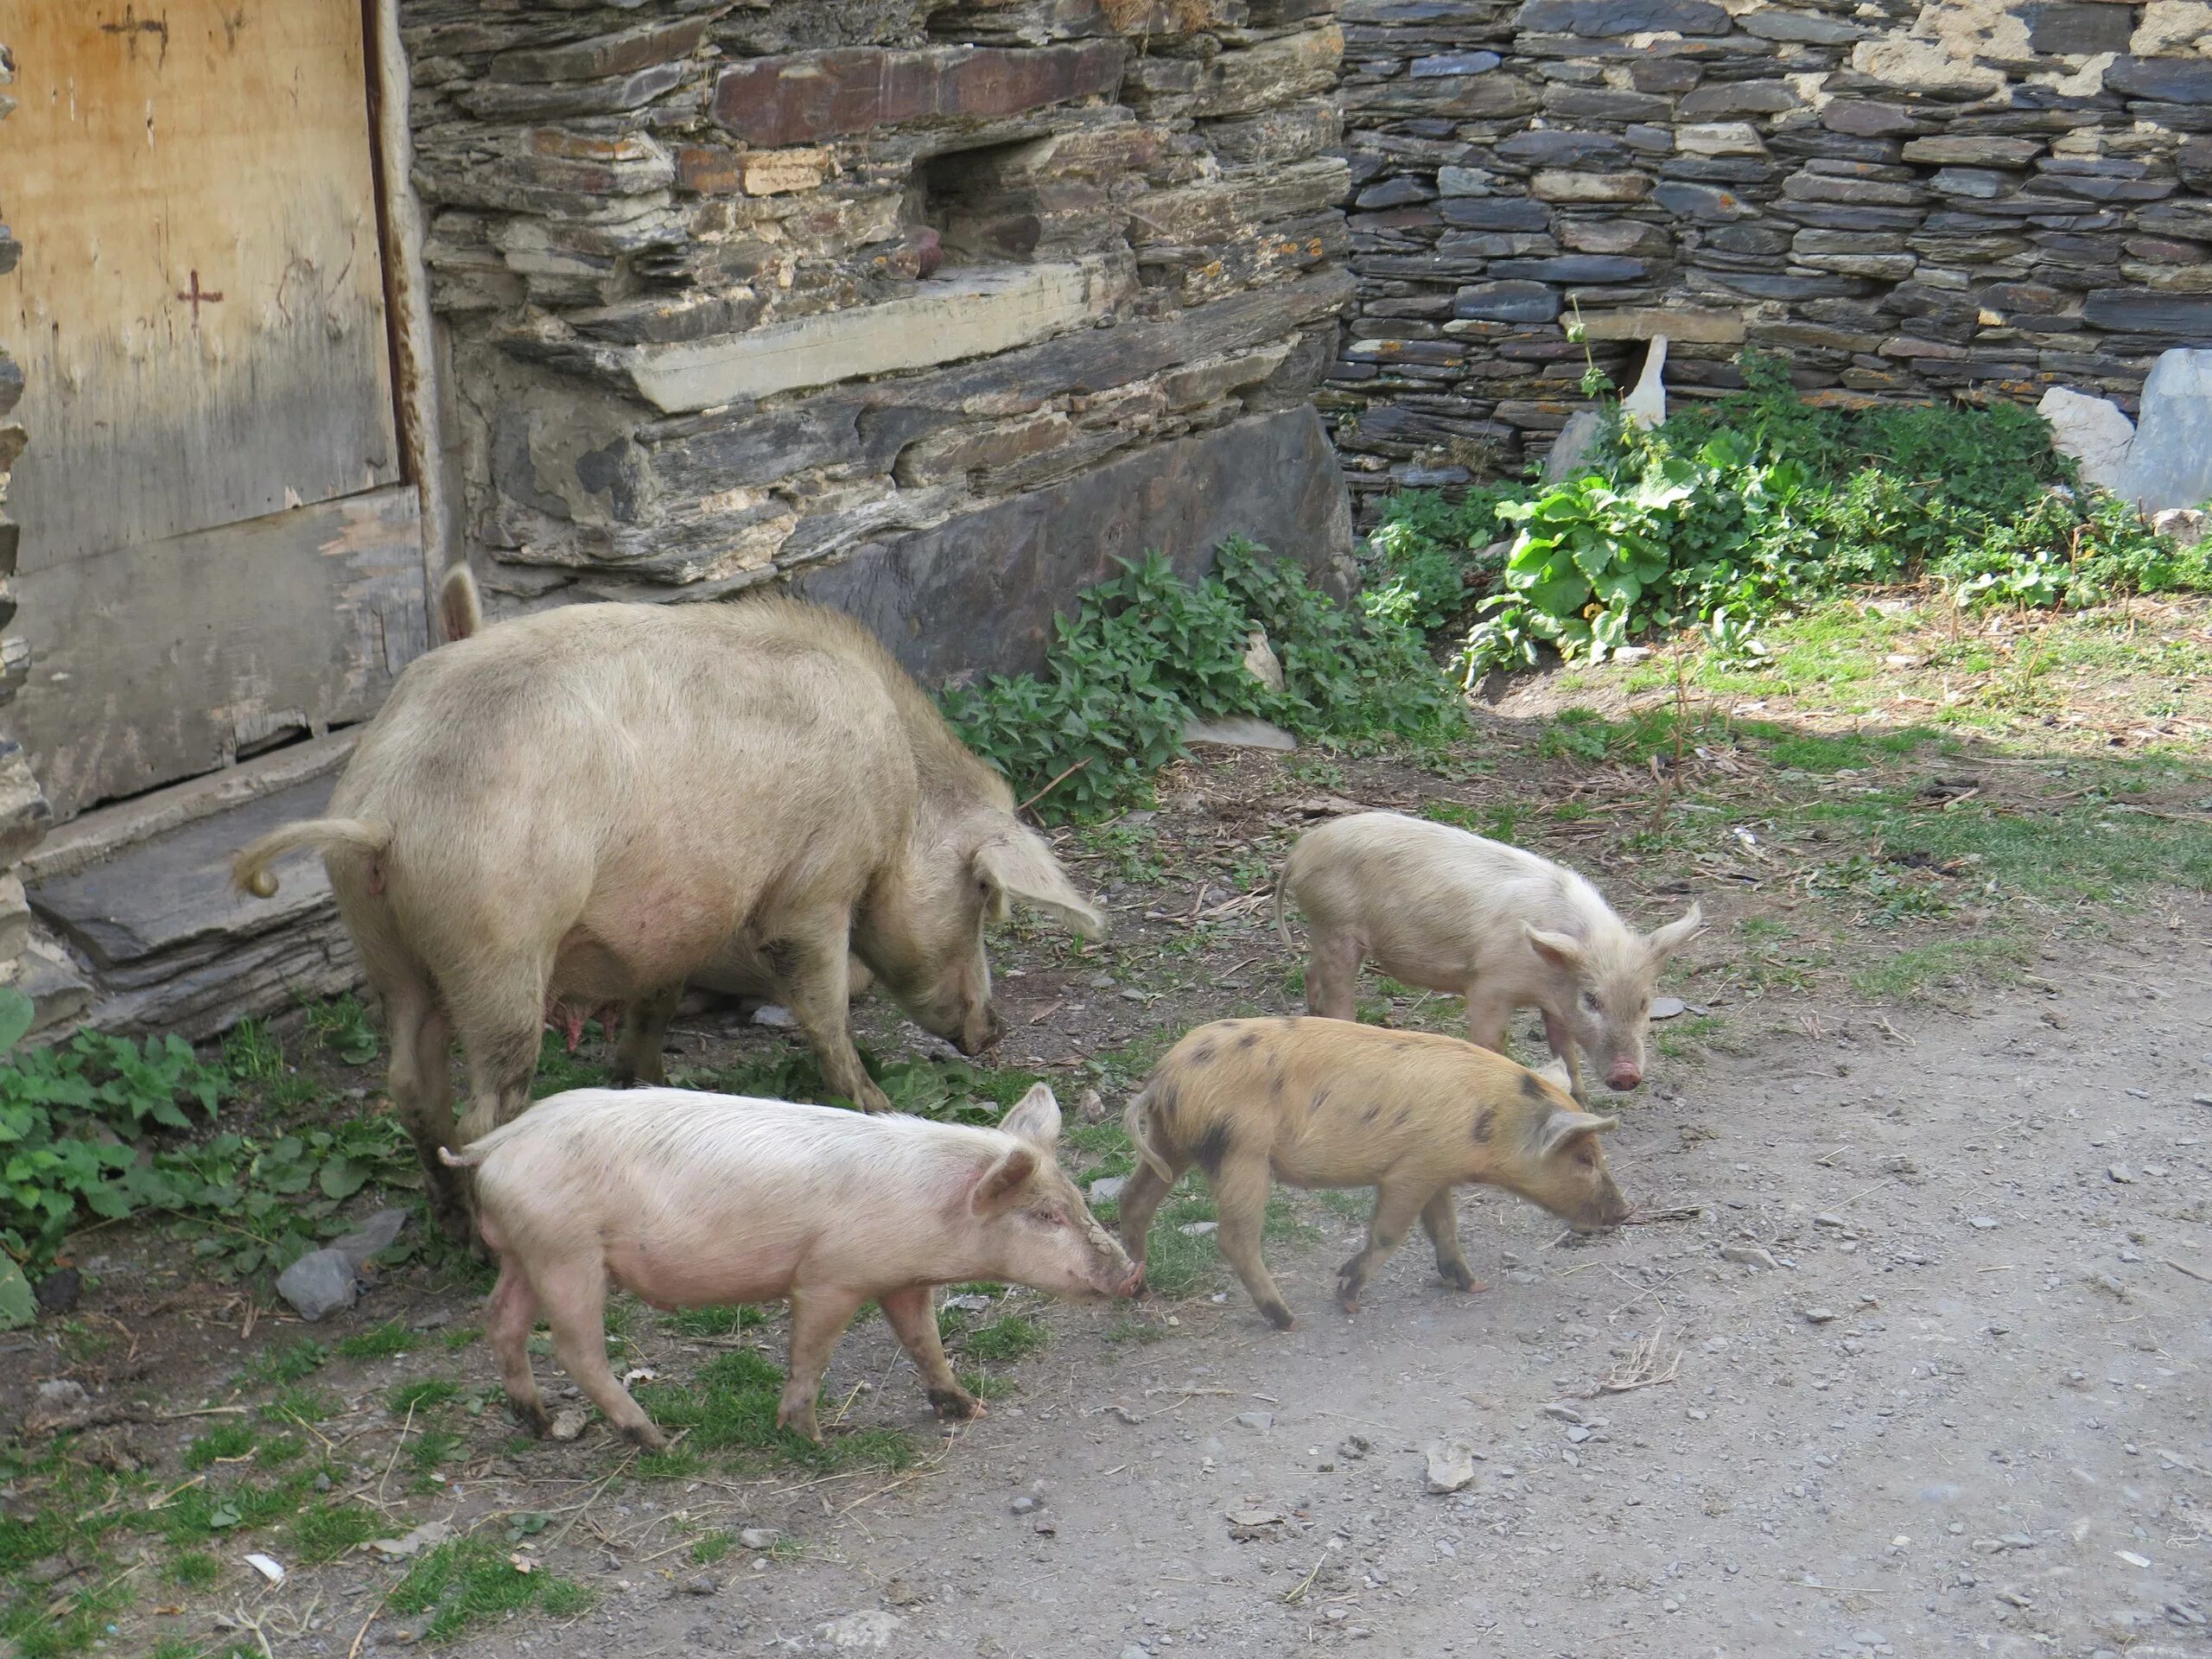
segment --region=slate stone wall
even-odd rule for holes
[[[1732,360],[1745,345],[1792,354],[1798,384],[1816,398],[2037,397],[2053,384],[2111,397],[2129,411],[2158,352],[2212,340],[2212,6],[2196,0],[1931,3],[1892,0],[1345,0],[1342,109],[1355,189],[1351,226],[1358,309],[1321,400],[1362,502],[1402,484],[1451,485],[1515,467],[1542,452],[1580,402],[1583,354],[1562,329],[1579,307],[1597,360],[1626,390],[1655,333],[1670,337],[1665,380],[1676,397],[1737,385]]]
[[[1161,546],[1192,565],[1211,555],[1189,537],[1239,528],[1322,569],[1342,558],[1351,540],[1344,497],[1311,403],[1351,294],[1334,86],[1342,41],[1332,0],[639,0],[593,8],[569,0],[404,0],[419,193],[471,553],[496,609],[591,597],[706,600],[782,579],[863,607],[895,647],[936,677],[1033,662],[1051,611],[1096,569],[1096,545]],[[1033,505],[1053,495],[1084,504],[1089,542],[1044,527]]]

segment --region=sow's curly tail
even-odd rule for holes
[[[235,887],[264,899],[276,895],[280,884],[270,865],[281,855],[301,848],[316,848],[327,853],[344,849],[365,858],[377,857],[387,850],[394,836],[391,826],[370,819],[328,818],[290,822],[251,843],[235,856],[231,876]]]
[[[470,568],[465,563],[454,566],[446,574],[440,585],[437,610],[444,643],[451,643],[470,638],[482,630],[483,620],[480,596]]]

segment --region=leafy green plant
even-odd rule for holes
[[[1007,775],[1046,817],[1092,823],[1147,796],[1153,773],[1183,753],[1182,732],[1192,717],[1259,716],[1305,735],[1350,741],[1440,734],[1454,716],[1454,705],[1414,631],[1400,620],[1347,611],[1313,588],[1295,564],[1268,559],[1256,545],[1236,538],[1221,544],[1212,575],[1186,582],[1159,553],[1122,563],[1122,575],[1082,594],[1073,614],[1058,617],[1045,676],[995,677],[980,687],[955,689],[943,699],[946,714],[968,744]],[[1254,631],[1263,631],[1284,671],[1285,690],[1273,691],[1243,666]]]

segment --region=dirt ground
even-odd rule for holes
[[[917,1656],[1272,1655],[1318,1649],[1453,1655],[2177,1654],[2207,1650],[2212,1613],[2212,904],[2169,896],[2113,925],[2047,913],[2012,983],[1906,1001],[1861,995],[1842,969],[1745,976],[1747,918],[1878,957],[1894,940],[1812,910],[1802,883],[1766,879],[1718,822],[1707,842],[1643,858],[1613,836],[1579,857],[1647,925],[1699,898],[1714,924],[1670,986],[1689,1003],[1608,1150],[1637,1221],[1585,1240],[1502,1194],[1463,1194],[1462,1224],[1483,1293],[1448,1291],[1416,1237],[1346,1318],[1328,1293],[1362,1226],[1343,1206],[1301,1198],[1268,1250],[1300,1325],[1273,1334],[1217,1266],[1183,1298],[1086,1309],[1009,1297],[1049,1339],[1005,1365],[989,1416],[944,1432],[880,1321],[854,1327],[826,1382],[841,1430],[905,1429],[923,1453],[906,1468],[644,1471],[596,1425],[572,1445],[515,1444],[496,1404],[452,1420],[461,1450],[411,1482],[401,1453],[422,1430],[391,1391],[429,1376],[481,1393],[493,1381],[471,1286],[407,1272],[312,1333],[340,1351],[314,1379],[341,1408],[312,1428],[346,1499],[378,1512],[391,1537],[445,1520],[592,1592],[588,1610],[479,1619],[445,1652],[500,1656],[848,1651]],[[1376,764],[1300,772],[1249,758],[1189,770],[1163,788],[1161,813],[1069,845],[1122,923],[1116,945],[1081,953],[1040,929],[995,952],[1013,1035],[993,1064],[1041,1071],[1071,1110],[1098,1083],[1109,1118],[1070,1151],[1085,1181],[1128,1165],[1105,1150],[1125,1085],[1164,1042],[1201,1018],[1295,1006],[1294,969],[1249,894],[1287,833],[1343,804],[1480,804],[1486,786]],[[160,1402],[127,1444],[172,1486],[181,1447],[235,1399],[241,1360],[303,1333],[268,1303],[175,1275],[158,1234],[117,1235],[82,1319],[130,1336],[90,1361],[41,1333],[0,1343],[0,1407],[58,1374]],[[423,1644],[427,1616],[386,1606],[404,1566],[358,1549],[269,1587],[240,1559],[278,1544],[243,1535],[211,1543],[221,1574],[186,1592],[154,1590],[94,1645],[109,1651],[364,1656]],[[645,1319],[626,1322],[626,1364],[678,1378],[741,1346],[782,1363],[782,1321],[712,1337]],[[671,1067],[697,1078],[786,1039],[728,1016],[679,1020]],[[1450,1027],[1450,1006],[1382,987],[1370,1017]],[[406,1353],[347,1357],[344,1339],[383,1329],[409,1334]],[[925,1041],[876,1010],[863,1023],[887,1058]]]

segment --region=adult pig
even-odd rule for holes
[[[617,1285],[664,1309],[790,1300],[791,1352],[778,1424],[818,1441],[815,1402],[831,1350],[861,1306],[874,1300],[921,1374],[931,1404],[945,1417],[970,1418],[984,1409],[956,1380],[941,1346],[931,1287],[968,1280],[1009,1281],[1078,1300],[1132,1294],[1138,1271],[1093,1217],[1055,1158],[1061,1115],[1051,1090],[1039,1084],[993,1129],[676,1090],[582,1090],[557,1095],[443,1161],[474,1168],[479,1227],[501,1267],[488,1306],[488,1335],[509,1400],[521,1421],[543,1434],[549,1420],[531,1370],[526,1342],[540,1313],[550,1322],[556,1357],[620,1433],[639,1446],[660,1448],[663,1436],[608,1367],[602,1316],[607,1287]]]
[[[391,1048],[391,1092],[429,1174],[434,1213],[458,1237],[467,1227],[458,1185],[435,1153],[454,1141],[446,1053],[457,1033],[467,1064],[469,1097],[459,1138],[477,1140],[525,1106],[547,1006],[628,1007],[616,1075],[659,1083],[661,1037],[690,972],[727,957],[735,938],[767,965],[836,1090],[873,1111],[889,1103],[863,1070],[848,1029],[848,945],[919,1023],[973,1054],[995,1037],[983,925],[1018,898],[1096,932],[1100,915],[1071,885],[1042,839],[1017,823],[1007,784],[962,745],[926,696],[863,627],[834,613],[782,599],[753,599],[723,605],[576,605],[495,625],[425,655],[407,669],[359,742],[324,818],[287,825],[242,850],[232,870],[238,886],[265,897],[276,889],[270,862],[296,847],[321,848],[340,913],[384,1007]]]
[[[1275,925],[1286,945],[1292,944],[1282,903],[1287,895],[1306,917],[1311,938],[1306,988],[1309,1013],[1346,1020],[1354,1018],[1356,976],[1366,960],[1403,983],[1465,996],[1469,1033],[1476,1043],[1503,1053],[1510,1016],[1520,1007],[1541,1008],[1549,1050],[1565,1064],[1575,1099],[1587,1098],[1578,1051],[1586,1052],[1611,1088],[1631,1090],[1642,1082],[1650,1001],[1657,976],[1669,957],[1701,929],[1700,907],[1644,936],[1630,930],[1585,877],[1530,852],[1439,823],[1384,811],[1347,816],[1300,836],[1274,886]]]
[[[1597,1140],[1618,1121],[1586,1115],[1556,1085],[1491,1051],[1452,1037],[1386,1029],[1327,1018],[1223,1020],[1192,1030],[1161,1061],[1125,1111],[1124,1123],[1141,1160],[1120,1192],[1119,1229],[1123,1246],[1141,1270],[1147,1233],[1158,1207],[1177,1179],[1195,1162],[1214,1191],[1220,1248],[1265,1318],[1281,1330],[1295,1323],[1261,1255],[1262,1229],[1272,1181],[1303,1188],[1376,1187],[1376,1199],[1365,1248],[1338,1270],[1337,1300],[1352,1313],[1367,1280],[1398,1246],[1417,1217],[1433,1246],[1440,1274],[1461,1290],[1479,1289],[1459,1243],[1453,1188],[1470,1182],[1497,1185],[1538,1205],[1583,1232],[1618,1226],[1629,1212]]]

